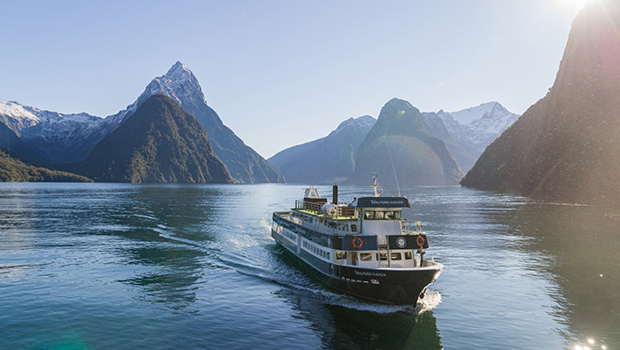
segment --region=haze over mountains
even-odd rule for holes
[[[406,101],[394,98],[382,108],[377,121],[360,146],[356,160],[356,167],[354,172],[351,176],[351,182],[355,184],[369,184],[373,173],[379,175],[382,184],[390,186],[399,185],[456,185],[463,175],[462,171],[442,140],[433,135],[427,123],[419,110]]]
[[[532,106],[499,138],[489,146],[461,183],[466,186],[482,189],[512,191],[537,199],[573,203],[591,203],[605,205],[617,205],[620,197],[620,84],[620,5],[615,1],[592,1],[575,18],[555,83],[546,96]]]
[[[407,101],[394,99],[383,108],[395,108],[400,112],[393,115],[381,114],[388,120],[401,117],[404,111],[408,112],[407,122],[397,123],[383,131],[391,146],[387,148],[381,141],[376,145],[380,160],[372,161],[373,156],[357,152],[377,120],[369,116],[347,119],[326,137],[286,149],[269,158],[269,161],[281,170],[288,182],[304,184],[319,184],[350,183],[360,156],[363,164],[367,164],[367,169],[358,171],[358,177],[353,182],[369,183],[373,172],[382,173],[380,180],[385,184],[395,184],[394,169],[401,184],[456,184],[460,177],[446,181],[443,177],[443,173],[437,178],[423,180],[410,169],[401,169],[401,164],[412,164],[413,152],[423,152],[417,147],[428,148],[422,144],[405,146],[404,143],[415,143],[414,139],[420,140],[413,134],[422,133],[440,139],[448,149],[461,169],[467,171],[486,147],[517,119],[518,115],[509,112],[500,104],[496,102],[487,103],[461,111],[449,113],[443,111],[421,113]],[[410,135],[401,135],[402,131],[417,122],[417,130]],[[421,169],[437,163],[427,159],[428,163],[416,161]],[[374,152],[374,148],[368,147],[367,152]],[[418,114],[422,115],[423,121],[418,118]]]
[[[377,120],[368,115],[356,118],[350,118],[342,123],[326,137],[286,149],[267,159],[276,167],[281,170],[288,182],[304,184],[324,184],[343,183],[347,181],[355,169],[355,159],[359,147]]]
[[[273,182],[285,182],[282,174],[262,157],[248,146],[223,124],[218,115],[207,104],[198,81],[188,68],[178,61],[165,75],[154,79],[134,103],[118,113],[103,119],[85,113],[77,114],[63,114],[21,105],[15,102],[0,101],[0,120],[9,130],[0,143],[0,147],[13,150],[15,154],[34,163],[45,164],[52,167],[84,160],[101,140],[115,130],[137,111],[140,106],[153,95],[163,95],[168,96],[199,121],[203,128],[207,131],[208,139],[215,154],[226,166],[234,181],[244,183]]]

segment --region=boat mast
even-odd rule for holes
[[[373,172],[373,182],[371,186],[373,188],[374,194],[375,197],[379,197],[383,192],[383,189],[378,185],[377,181],[377,177],[376,173]]]

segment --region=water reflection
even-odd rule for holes
[[[314,294],[302,293],[284,287],[277,295],[287,300],[298,313],[302,317],[311,323],[311,327],[321,339],[322,348],[331,349],[443,349],[435,318],[431,310],[420,313],[416,310],[386,312],[386,307],[376,304],[377,311],[368,311],[376,305],[371,304],[365,304],[362,310],[352,307],[350,303],[346,306],[340,305],[332,299],[330,303]],[[398,307],[389,307],[395,310]]]
[[[143,301],[151,302],[177,311],[190,312],[198,312],[190,307],[197,299],[197,292],[201,283],[206,283],[206,270],[220,268],[219,265],[209,262],[213,255],[210,243],[217,240],[217,227],[214,223],[220,213],[214,205],[220,195],[216,189],[207,187],[163,186],[140,186],[135,189],[122,204],[122,208],[111,224],[115,226],[129,228],[124,230],[103,232],[104,234],[117,235],[133,240],[133,244],[118,247],[118,255],[124,258],[124,264],[140,266],[140,271],[135,276],[118,281],[142,289],[139,297]]]
[[[564,335],[569,346],[596,349],[605,347],[620,348],[620,276],[617,271],[620,264],[620,212],[614,209],[597,207],[534,203],[521,207],[515,214],[511,227],[514,234],[534,238],[522,247],[530,254],[536,256],[540,254],[548,258],[547,263],[541,266],[547,271],[546,276],[560,287],[552,293],[560,307],[556,308],[556,317],[558,322],[566,324],[569,330]]]

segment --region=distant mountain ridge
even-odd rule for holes
[[[463,185],[481,189],[511,191],[536,199],[572,203],[586,203],[617,206],[620,195],[620,143],[617,138],[620,127],[620,66],[617,61],[620,56],[620,38],[617,33],[620,26],[620,5],[615,1],[591,1],[575,18],[555,82],[547,95],[532,106],[507,130],[487,148],[475,165],[462,180]]]
[[[328,184],[349,182],[356,168],[356,159],[359,147],[377,121],[371,116],[351,118],[343,122],[326,137],[288,148],[269,158],[270,162],[281,170],[288,182],[307,184]],[[510,112],[497,102],[489,102],[457,112],[421,112],[426,124],[425,128],[434,136],[443,141],[461,169],[469,170],[475,163],[477,158],[485,148],[517,119],[518,115]]]
[[[280,169],[289,183],[310,184],[326,184],[343,183],[347,181],[355,169],[355,158],[360,145],[376,121],[372,116],[363,116],[356,118],[350,118],[342,123],[326,137],[286,149],[269,158],[269,162]]]
[[[44,162],[60,164],[85,158],[96,143],[100,141],[111,129],[108,121],[86,113],[72,114],[64,114],[21,105],[16,102],[9,102],[0,100],[0,121],[16,134],[30,151],[31,155]]]

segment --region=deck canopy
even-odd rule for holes
[[[355,202],[351,204],[358,208],[399,208],[410,207],[407,197],[361,197]]]

